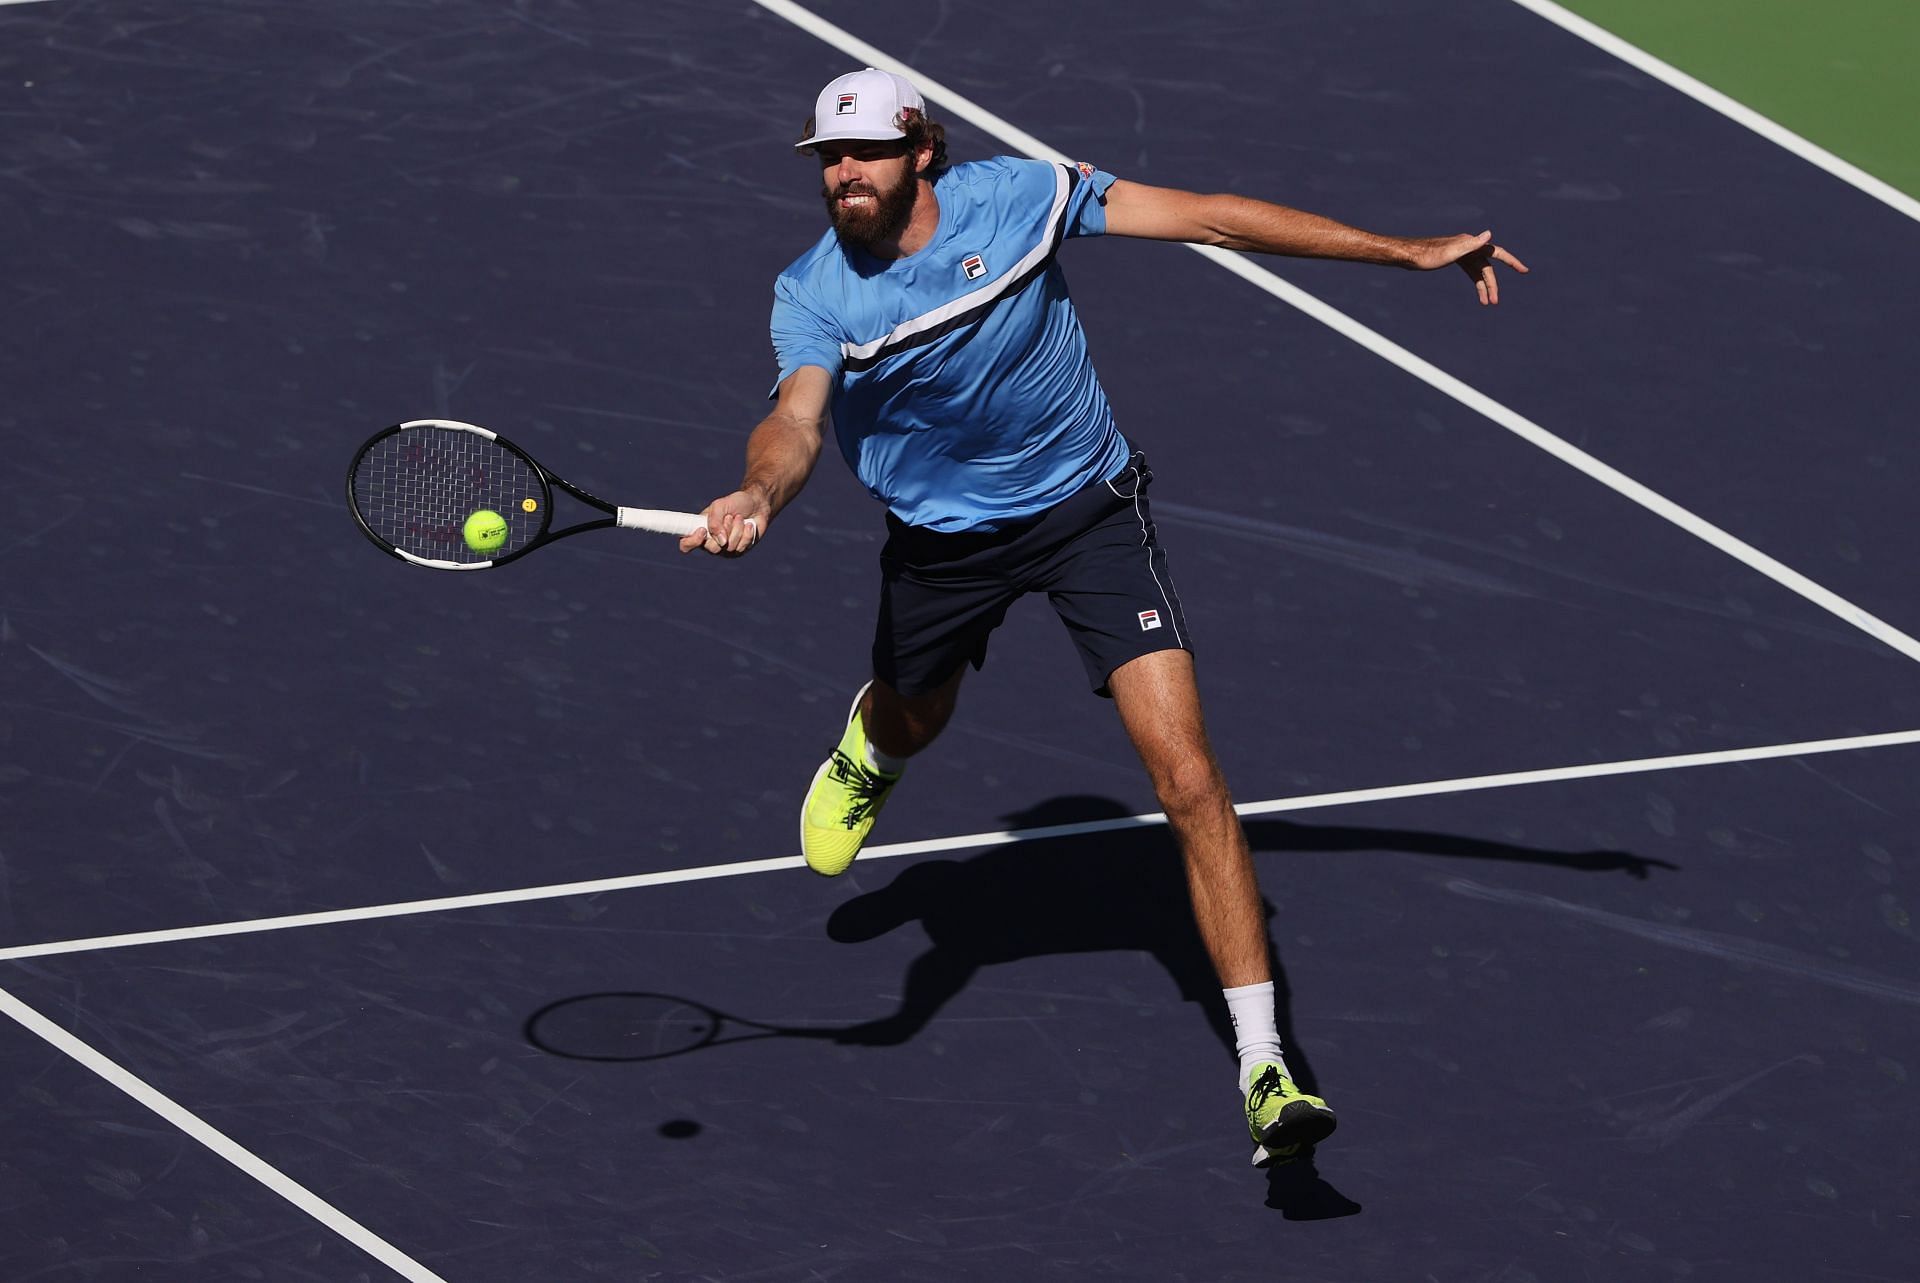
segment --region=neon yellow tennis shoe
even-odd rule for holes
[[[1269,1062],[1254,1065],[1252,1084],[1246,1096],[1245,1111],[1251,1135],[1260,1148],[1254,1155],[1254,1164],[1292,1162],[1335,1131],[1336,1117],[1323,1098],[1302,1092],[1277,1064]]]
[[[801,829],[802,850],[807,866],[825,876],[840,875],[850,866],[871,830],[878,814],[899,775],[881,772],[868,764],[864,728],[860,710],[866,686],[855,697],[841,741],[817,771],[803,805]]]

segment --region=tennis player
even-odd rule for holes
[[[1494,264],[1527,271],[1487,233],[1411,239],[1377,235],[1291,208],[1232,195],[1203,195],[1120,180],[1094,166],[1002,157],[949,166],[943,129],[905,78],[872,67],[836,78],[820,92],[798,149],[817,158],[831,229],[776,279],[770,331],[779,369],[772,411],[750,435],[741,487],[711,503],[681,549],[736,557],[753,549],[812,474],[830,422],[842,456],[888,514],[871,682],[855,697],[840,743],[818,770],[802,807],[802,853],[814,871],[837,876],[850,866],[907,763],[948,724],[966,666],[983,664],[989,636],[1019,595],[1045,591],[1079,650],[1093,692],[1111,698],[1147,770],[1183,857],[1193,911],[1233,1016],[1247,1126],[1268,1159],[1288,1160],[1333,1132],[1334,1112],[1291,1080],[1279,1041],[1262,904],[1247,843],[1204,729],[1187,622],[1147,504],[1152,469],[1115,423],[1055,256],[1065,238],[1108,234],[1427,270],[1456,265],[1471,277],[1483,306],[1498,303]]]

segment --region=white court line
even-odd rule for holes
[[[1518,5],[1676,90],[1910,218],[1920,221],[1920,201],[1622,38],[1550,0],[1512,0]]]
[[[1189,248],[1571,466],[1913,660],[1920,661],[1920,642],[1851,602],[1576,447],[1238,253],[1190,244]],[[788,0],[754,0],[759,5],[859,61],[909,77],[926,97],[942,102],[946,110],[1007,145],[1032,156],[1067,163],[1071,159],[933,79]]]
[[[543,886],[17,946],[0,949],[0,962],[85,952],[478,908],[804,868],[802,857],[788,856]],[[1243,817],[1621,775],[1920,744],[1920,729],[1850,737],[1439,780],[1239,804],[1234,810]],[[862,864],[886,858],[1008,845],[1062,837],[1164,825],[1163,812],[1092,821],[871,846],[861,851]]]
[[[443,1278],[391,1245],[206,1122],[54,1023],[4,989],[0,989],[0,1011],[122,1092],[403,1277],[413,1283],[447,1283]]]

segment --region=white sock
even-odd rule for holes
[[[870,739],[865,741],[865,750],[869,765],[883,774],[894,776],[900,775],[903,771],[908,759],[894,756],[881,752]]]
[[[1274,1004],[1274,983],[1268,982],[1223,989],[1235,1035],[1235,1048],[1239,1063],[1239,1089],[1243,1095],[1250,1088],[1253,1066],[1262,1063],[1278,1063],[1282,1073],[1287,1073],[1277,1028]]]

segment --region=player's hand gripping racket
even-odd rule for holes
[[[682,537],[704,526],[700,514],[616,506],[547,471],[525,451],[486,428],[452,420],[424,419],[394,425],[371,437],[357,452],[347,474],[347,497],[358,527],[380,548],[409,563],[440,570],[477,570],[505,564],[543,545],[580,532],[614,526]],[[552,530],[555,487],[607,516]]]

